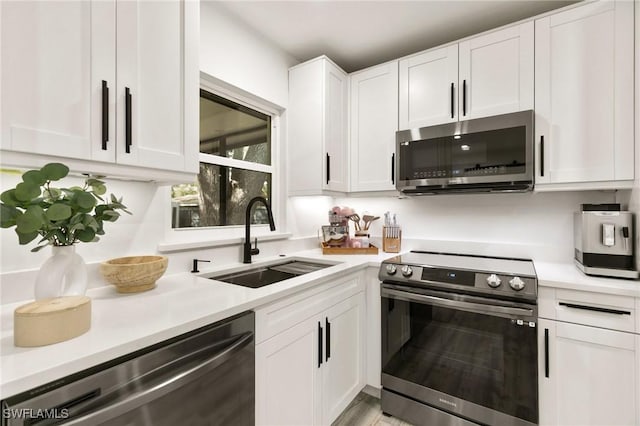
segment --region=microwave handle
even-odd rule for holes
[[[429,305],[437,306],[461,310],[469,312],[485,314],[492,316],[507,317],[533,317],[533,309],[493,305],[488,305],[457,300],[447,299],[435,296],[419,294],[391,289],[385,288],[381,288],[381,295],[384,297]]]

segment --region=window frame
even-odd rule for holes
[[[222,81],[205,73],[201,72],[199,89],[206,91],[271,117],[271,164],[267,165],[209,154],[198,153],[198,162],[262,172],[271,173],[271,198],[270,202],[277,231],[271,233],[267,224],[252,224],[252,236],[268,236],[272,238],[286,238],[291,235],[282,230],[285,222],[286,208],[282,164],[282,147],[283,135],[281,131],[281,124],[284,108],[274,104],[259,97]],[[165,216],[165,242],[159,245],[159,249],[164,251],[179,250],[181,245],[214,246],[223,243],[236,244],[238,238],[243,240],[245,224],[217,226],[172,228],[171,186],[167,186],[163,196],[167,199],[168,206]]]

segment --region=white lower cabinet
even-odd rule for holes
[[[320,397],[321,371],[318,367],[318,331],[316,318],[311,318],[256,346],[256,425],[311,425],[320,423]]]
[[[364,386],[364,348],[365,334],[364,327],[365,305],[365,294],[361,292],[347,300],[329,309],[325,316],[325,363],[322,372],[322,424],[329,424],[337,418]]]
[[[556,321],[539,319],[539,387],[540,425],[578,425],[582,426],[595,425],[639,425],[638,411],[639,397],[638,384],[640,358],[638,351],[640,336],[631,333]]]
[[[328,425],[336,419],[364,386],[365,297],[360,276],[346,280],[326,291],[312,294],[308,297],[294,296],[262,309],[256,309],[256,425]],[[352,288],[351,294],[340,301],[336,301],[337,296],[345,293],[344,288]],[[266,338],[259,333],[278,330],[287,325],[286,329]],[[291,317],[300,317],[303,311],[307,317],[294,324],[290,324]],[[272,323],[264,326],[258,322],[262,320]]]

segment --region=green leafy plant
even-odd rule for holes
[[[107,191],[105,184],[98,176],[89,176],[82,187],[58,188],[51,184],[69,175],[69,167],[59,163],[50,163],[37,170],[29,170],[22,175],[22,182],[17,184],[15,188],[4,191],[0,196],[0,227],[5,228],[15,227],[20,245],[28,244],[39,236],[42,237],[37,246],[30,251],[35,252],[48,245],[59,246],[67,246],[79,242],[94,242],[99,240],[99,235],[104,235],[104,222],[115,222],[120,216],[119,211],[131,214],[122,203],[122,198],[118,199],[112,194],[107,202],[102,197]]]

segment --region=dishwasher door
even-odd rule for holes
[[[253,425],[255,421],[255,380],[254,313],[249,312],[150,347],[54,383],[57,388],[50,390],[50,384],[2,401],[3,425],[52,425],[56,424],[75,425],[152,426],[173,425]]]

